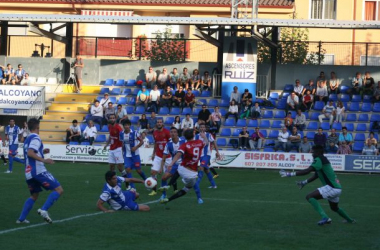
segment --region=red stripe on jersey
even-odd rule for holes
[[[156,130],[153,132],[153,136],[155,143],[155,155],[161,158],[163,157],[163,152],[167,142],[170,140],[170,131],[164,128],[163,129],[162,131]]]
[[[113,125],[109,124],[108,127],[110,135],[110,150],[114,150],[120,147],[122,147],[122,143],[119,138],[120,132],[124,131],[123,130],[118,123]]]
[[[202,141],[200,140],[193,140],[185,143],[181,145],[178,151],[182,153],[182,160],[181,165],[194,171],[198,171],[198,165],[202,152],[204,145]]]

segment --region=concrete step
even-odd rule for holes
[[[97,95],[90,95],[72,94],[58,94],[54,99],[55,102],[67,102],[86,103],[94,103],[92,102],[96,99]]]
[[[78,122],[80,122],[84,119],[85,115],[79,114],[75,114],[65,115],[64,113],[62,114],[56,113],[58,114],[52,115],[45,115],[43,116],[43,120],[40,122],[47,120],[50,122],[52,122],[52,121],[61,123],[62,121],[67,122],[72,122],[72,120],[78,120]]]
[[[60,132],[44,131],[40,131],[40,134],[41,140],[45,141],[46,140],[63,141],[65,141],[66,132]]]
[[[50,122],[42,120],[40,123],[40,130],[45,130],[60,131],[64,131],[69,128],[72,124],[71,121],[67,121],[63,122],[64,121],[56,122]]]
[[[90,106],[89,104],[75,104],[77,103],[69,104],[61,104],[53,103],[49,108],[49,110],[54,111],[85,111],[87,112],[89,110]]]

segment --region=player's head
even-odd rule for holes
[[[12,128],[15,124],[15,120],[14,119],[10,119],[9,124]]]
[[[323,146],[319,145],[314,145],[312,149],[312,153],[314,158],[319,157],[317,156],[322,156],[324,151],[324,150]]]
[[[131,122],[128,120],[127,120],[123,122],[123,125],[125,132],[130,132],[130,130]]]
[[[37,133],[38,135],[40,126],[40,121],[38,119],[34,118],[33,118],[29,120],[28,123],[28,127],[30,131],[30,132],[35,133]]]
[[[162,119],[158,119],[157,122],[157,124],[156,125],[159,130],[161,130],[163,127],[163,120]]]
[[[109,123],[113,125],[116,123],[116,118],[115,114],[110,114],[109,117]]]
[[[201,133],[206,132],[206,125],[204,123],[200,123],[202,124],[199,124],[199,128],[200,132],[203,132]]]
[[[184,132],[184,136],[187,141],[192,140],[194,137],[194,131],[193,129],[189,129]]]
[[[107,171],[105,175],[105,179],[108,184],[112,187],[115,187],[117,184],[117,179],[116,172],[112,171]]]
[[[178,129],[174,127],[171,127],[170,131],[170,135],[172,139],[174,139],[178,138]]]

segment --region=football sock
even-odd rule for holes
[[[13,170],[13,158],[10,154],[9,157],[9,163],[8,170],[11,171]]]
[[[216,186],[216,184],[214,180],[213,176],[211,172],[209,172],[208,171],[207,176],[212,186]]]
[[[180,197],[186,195],[187,192],[184,190],[180,190],[180,191],[176,193],[169,198],[169,201],[171,201]]]
[[[176,185],[177,180],[180,176],[177,170],[171,178],[168,184],[169,186]]]
[[[165,180],[161,180],[161,187],[166,186],[167,186],[167,181]],[[166,195],[166,191],[163,191],[163,195],[167,196]]]
[[[132,173],[128,172],[130,173],[127,172],[126,177],[129,178],[133,178]],[[130,188],[135,188],[135,187],[134,183],[130,182],[129,185],[132,187]]]
[[[41,209],[46,211],[59,199],[60,195],[57,191],[53,191],[48,197],[45,203],[42,207]]]
[[[15,157],[14,156],[13,160],[20,163],[25,164],[25,161],[19,158]]]
[[[32,208],[35,202],[32,198],[28,198],[25,202],[23,208],[23,209],[19,218],[19,221],[24,221]]]
[[[173,188],[174,191],[178,190],[177,183],[178,182],[176,182],[172,184]]]
[[[321,216],[323,218],[329,218],[323,209],[320,205],[318,201],[314,198],[311,198],[308,200],[309,202],[313,207]]]
[[[142,171],[140,172],[138,172],[138,173],[143,180],[145,181],[147,178],[144,172]]]
[[[1,156],[1,160],[2,159],[4,163],[7,163],[7,161],[3,153]]]
[[[194,188],[196,195],[198,199],[201,198],[201,194],[200,189],[198,181],[194,186]]]
[[[339,208],[337,212],[338,214],[349,222],[352,222],[353,220],[353,219],[349,217],[347,213],[341,208]]]
[[[127,175],[127,173],[124,169],[121,173],[121,177],[122,175],[123,177]]]
[[[216,170],[212,167],[209,168],[209,169],[212,173],[213,175],[217,175],[217,174]]]

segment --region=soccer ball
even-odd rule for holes
[[[145,182],[145,187],[150,189],[154,188],[157,184],[157,182],[154,178],[150,177],[146,179]]]

